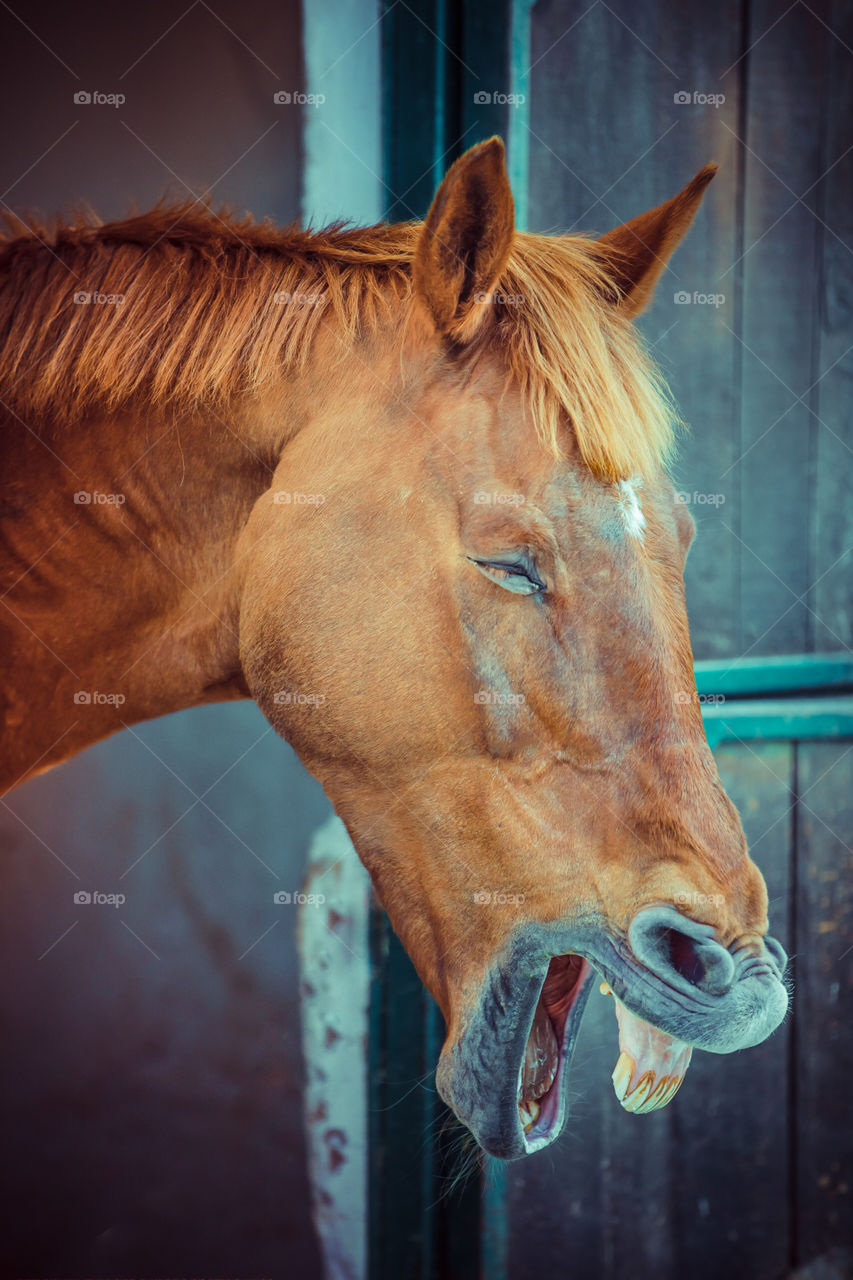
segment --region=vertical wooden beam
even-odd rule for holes
[[[456,156],[452,135],[457,131],[458,87],[461,65],[455,50],[458,39],[455,13],[445,0],[414,0],[409,4],[386,3],[382,22],[384,123],[384,179],[386,190],[384,215],[389,222],[406,221],[425,217],[444,171]]]
[[[696,656],[730,656],[739,642],[737,543],[726,526],[738,527],[738,485],[733,467],[738,456],[734,293],[730,279],[720,280],[738,257],[738,182],[737,141],[741,86],[736,59],[742,54],[741,0],[732,0],[686,16],[650,0],[594,6],[575,0],[570,4],[535,7],[532,20],[530,92],[530,229],[601,233],[674,195],[708,160],[721,164],[692,230],[675,255],[640,326],[673,389],[689,431],[681,438],[675,485],[687,495],[700,529],[687,564],[687,599]],[[722,104],[693,101],[694,96],[723,95]],[[723,292],[722,306],[694,300]],[[689,103],[675,102],[676,94],[689,96]],[[707,496],[720,493],[723,500],[711,503]]]
[[[739,268],[743,282],[741,384],[742,511],[740,529],[742,649],[753,655],[805,651],[812,642],[805,596],[809,586],[809,484],[814,426],[807,401],[814,376],[821,228],[815,214],[822,153],[822,92],[827,32],[821,21],[824,2],[792,8],[781,21],[775,0],[755,0],[750,4],[747,118],[744,127],[744,245]]]
[[[785,1274],[790,1260],[793,1225],[790,1216],[790,1019],[762,1045],[731,1056],[696,1053],[677,1102],[673,1154],[678,1167],[677,1196],[679,1215],[674,1274],[686,1274],[698,1280],[713,1280],[733,1267],[752,1280],[776,1280]],[[723,783],[740,813],[753,857],[767,880],[772,934],[789,950],[794,950],[791,931],[793,846],[793,745],[785,741],[724,745],[715,752]]]
[[[853,1095],[849,1086],[853,1071],[853,814],[853,746],[848,742],[803,744],[798,748],[799,772],[797,874],[798,884],[795,950],[796,1082],[793,1112],[797,1125],[796,1198],[797,1223],[796,1262],[810,1264],[835,1248],[850,1251],[853,1243]]]
[[[835,0],[827,20],[832,32],[827,38],[827,63],[823,86],[825,144],[820,167],[825,174],[818,189],[818,213],[827,226],[820,228],[821,246],[819,341],[811,402],[816,414],[816,469],[812,511],[812,553],[810,581],[814,584],[806,601],[816,614],[810,617],[817,650],[853,646],[853,608],[851,604],[851,564],[853,560],[853,417],[850,412],[850,390],[853,373],[853,154],[845,154],[853,142],[853,12],[843,0]]]

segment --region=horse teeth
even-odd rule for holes
[[[523,1127],[525,1133],[529,1133],[538,1119],[541,1110],[539,1102],[535,1100],[526,1100],[518,1103],[518,1107],[519,1113]]]
[[[655,1077],[653,1073],[647,1072],[640,1080],[636,1087],[622,1100],[622,1107],[632,1113],[641,1113],[649,1100],[655,1085]]]
[[[631,1087],[636,1064],[629,1053],[622,1051],[612,1074],[614,1089],[618,1100],[625,1110],[635,1114],[645,1114],[665,1106],[676,1093],[682,1082],[684,1075],[665,1076],[658,1079],[654,1072],[648,1071]]]
[[[624,1109],[634,1114],[647,1114],[665,1107],[671,1100],[682,1084],[685,1075],[664,1076],[659,1081],[653,1073],[646,1073],[631,1092],[626,1092],[630,1082],[629,1067],[621,1062],[622,1057],[627,1058],[633,1069],[633,1064],[629,1055],[623,1053],[613,1075],[617,1097]],[[618,1082],[616,1078],[621,1064],[622,1068]]]
[[[667,1100],[667,1091],[669,1087],[669,1077],[665,1076],[656,1081],[652,1076],[653,1086],[642,1106],[637,1108],[637,1113],[647,1114],[664,1106]]]
[[[612,1078],[617,1099],[622,1103],[628,1090],[635,1067],[634,1059],[626,1052],[622,1051],[612,1074]]]

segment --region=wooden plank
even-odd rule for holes
[[[752,699],[702,706],[702,714],[707,738],[712,748],[724,741],[739,741],[795,739],[821,739],[853,735],[853,697],[844,697],[773,699]]]
[[[721,286],[727,298],[722,306],[692,304],[693,296],[719,292],[718,279],[737,257],[738,169],[735,137],[740,109],[740,79],[736,70],[721,80],[720,75],[737,60],[741,45],[739,0],[729,0],[680,18],[672,6],[622,0],[592,7],[580,0],[569,4],[539,4],[534,11],[532,48],[530,229],[606,230],[675,194],[710,159],[721,163],[694,228],[677,253],[641,326],[663,367],[690,430],[683,440],[675,473],[678,488],[689,495],[700,530],[687,564],[687,596],[696,656],[705,657],[732,654],[739,638],[737,544],[724,525],[737,525],[739,495],[732,466],[739,452],[735,382],[737,351],[734,336],[733,289]],[[725,102],[718,107],[692,102],[692,94],[724,93]],[[692,305],[675,304],[675,294],[687,291]],[[691,95],[690,105],[674,102],[678,91]],[[715,504],[698,499],[721,493],[724,500]]]
[[[742,441],[741,479],[743,496],[740,529],[742,625],[741,648],[758,655],[812,648],[805,595],[810,578],[808,488],[814,424],[807,406],[796,399],[807,394],[814,379],[813,354],[817,301],[815,264],[821,226],[811,212],[817,199],[813,188],[821,173],[821,89],[827,32],[816,17],[822,5],[794,6],[780,22],[777,0],[757,0],[750,6],[748,120],[742,133],[748,149],[744,156],[744,244],[742,262],[726,277],[735,288],[740,272],[743,295],[741,375]]]
[[[846,690],[853,685],[853,653],[819,653],[810,654],[782,655],[768,658],[716,660],[700,661],[693,665],[699,695],[722,695],[727,698],[772,694],[797,693],[809,690]]]
[[[816,429],[816,470],[813,524],[815,583],[809,601],[817,616],[813,621],[816,647],[832,649],[853,645],[853,601],[851,597],[851,549],[853,542],[853,418],[850,413],[850,389],[853,367],[853,155],[844,155],[853,142],[853,80],[849,50],[853,47],[853,12],[844,0],[835,0],[828,20],[834,35],[827,40],[826,101],[826,139],[822,167],[828,171],[819,189],[819,209],[828,228],[822,229],[821,294],[819,349],[815,377],[820,379],[812,395],[819,419]]]
[[[752,1280],[775,1280],[784,1274],[789,1256],[788,1024],[762,1045],[731,1057],[696,1053],[686,1080],[674,1102],[676,1123],[672,1156],[677,1169],[677,1266],[670,1274],[689,1275],[692,1280],[714,1280],[725,1274],[747,1276]],[[789,947],[790,869],[792,855],[793,747],[788,744],[758,744],[752,747],[724,747],[716,754],[723,782],[740,812],[751,850],[767,881],[772,933]]]
[[[853,1094],[849,1085],[853,1074],[853,763],[853,742],[812,743],[799,749],[799,777],[795,991],[795,1040],[796,1090],[793,1107],[797,1122],[797,1262],[806,1265],[834,1248],[853,1254]]]

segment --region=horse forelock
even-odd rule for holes
[[[29,421],[77,421],[94,412],[151,407],[183,412],[196,407],[224,408],[238,397],[251,395],[305,364],[319,329],[330,323],[346,345],[380,326],[399,328],[412,294],[411,266],[420,223],[353,228],[338,223],[321,231],[282,229],[198,204],[160,205],[145,214],[103,225],[89,211],[68,222],[49,225],[9,217],[0,244],[0,400]],[[517,232],[509,260],[487,303],[493,312],[460,356],[469,361],[495,355],[520,389],[541,441],[561,457],[567,432],[573,432],[581,456],[593,473],[606,481],[645,475],[665,466],[673,444],[675,419],[668,392],[632,324],[621,315],[606,254],[595,241],[579,236],[545,236]]]

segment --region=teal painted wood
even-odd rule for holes
[[[737,701],[703,706],[702,711],[706,734],[712,749],[724,741],[818,740],[853,736],[853,696],[841,696]]]
[[[425,989],[383,911],[377,906],[372,918],[371,960],[376,977],[371,1006],[369,1095],[370,1169],[369,1277],[373,1280],[431,1280],[433,1275],[431,1218],[432,1148],[429,1138],[432,1117],[425,1112],[424,1095],[418,1083],[431,1066],[425,1063]]]
[[[511,0],[510,33],[510,90],[514,103],[507,122],[508,170],[515,203],[516,225],[519,230],[528,231],[530,142],[531,55],[531,11],[536,0]]]
[[[696,662],[693,667],[700,696],[721,695],[726,698],[789,694],[808,691],[853,690],[853,652],[815,654],[794,654],[763,658],[750,658],[734,660],[709,660]]]
[[[371,951],[375,979],[371,1014],[370,1187],[369,1280],[436,1280],[475,1277],[481,1272],[481,1178],[474,1146],[435,1092],[434,1071],[444,1037],[443,1020],[383,913],[377,912],[373,921]],[[387,194],[386,217],[390,222],[424,217],[446,169],[465,148],[497,132],[506,138],[510,71],[510,1],[411,0],[403,4],[385,3],[382,24],[385,137],[383,178]],[[472,1173],[459,1178],[460,1167],[473,1155]]]
[[[444,0],[412,0],[411,4],[388,3],[382,20],[384,114],[385,118],[384,181],[387,196],[385,217],[392,223],[425,217],[444,167],[443,157],[450,142],[447,136],[455,111],[454,104],[458,93],[459,63],[448,53],[454,38],[447,22]],[[452,146],[447,163],[454,158]]]

